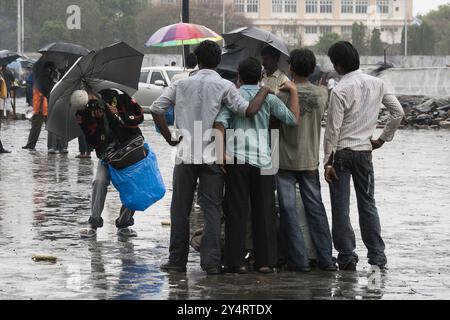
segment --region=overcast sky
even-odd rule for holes
[[[443,4],[450,3],[450,0],[414,0],[414,14],[416,15],[419,13],[425,14],[431,10],[436,9],[437,9],[439,5]]]

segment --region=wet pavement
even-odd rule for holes
[[[167,259],[170,227],[162,226],[161,222],[169,220],[172,174],[171,150],[156,133],[152,122],[146,121],[143,127],[145,135],[157,155],[168,191],[164,199],[143,213],[137,213],[135,229],[140,237],[126,241],[117,237],[114,224],[120,204],[117,192],[111,186],[103,216],[105,221],[104,228],[100,229],[96,240],[80,240],[78,230],[84,226],[89,216],[90,184],[97,160],[76,159],[78,144],[72,140],[69,155],[46,155],[46,131],[42,133],[36,152],[23,151],[20,147],[25,145],[30,126],[29,121],[11,121],[1,125],[1,138],[6,148],[12,150],[12,154],[0,155],[0,299],[331,299],[450,299],[450,130],[399,131],[394,141],[375,153],[376,195],[390,269],[376,276],[375,286],[369,285],[370,268],[365,259],[366,252],[359,233],[356,199],[352,196],[352,219],[357,238],[357,252],[361,259],[356,272],[328,272],[314,271],[308,274],[281,272],[269,275],[260,274],[207,276],[200,270],[198,253],[191,250],[187,274],[169,274],[159,271],[159,265]],[[57,263],[33,262],[33,254],[45,254],[57,257]],[[328,189],[322,180],[323,196],[327,211],[331,213]],[[193,218],[192,232],[198,227],[198,220]]]

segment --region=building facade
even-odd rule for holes
[[[205,0],[191,0],[191,2],[200,2],[204,4],[211,4],[218,5],[225,1],[226,9],[241,13],[253,22],[256,26],[276,34],[282,38],[290,45],[298,45],[311,46],[316,44],[322,34],[332,32],[339,34],[345,39],[350,39],[354,22],[366,24],[369,33],[376,28],[381,31],[381,41],[390,44],[400,43],[405,23],[411,24],[413,17],[413,0]],[[181,0],[154,0],[160,3],[177,3]]]

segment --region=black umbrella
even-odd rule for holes
[[[44,95],[48,97],[52,88],[56,82],[77,60],[81,56],[88,55],[89,50],[81,46],[75,44],[60,42],[49,44],[39,50],[42,55],[40,59],[33,65],[33,72],[34,82],[37,87]],[[47,71],[51,67],[54,71]]]
[[[70,105],[70,97],[73,92],[80,89],[91,90],[97,93],[104,89],[116,88],[122,90],[132,96],[138,89],[141,68],[144,55],[123,42],[121,42],[100,50],[96,52],[94,51],[84,57],[79,58],[76,62],[64,76],[55,86],[51,92],[49,103],[49,116],[47,126],[47,130],[69,141],[79,136],[81,132],[76,120],[76,109]]]
[[[260,60],[261,58],[261,51],[266,46],[271,46],[281,52],[279,68],[286,73],[290,70],[287,61],[289,57],[289,50],[285,42],[275,35],[264,30],[254,27],[243,27],[229,32],[222,35],[225,41],[226,45],[225,47],[226,51],[223,56],[223,60],[218,68],[220,70],[233,71],[237,72],[238,66],[241,61],[247,57],[254,57]]]
[[[0,66],[4,66],[9,64],[22,56],[14,52],[12,52],[8,50],[0,50]]]

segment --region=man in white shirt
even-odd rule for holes
[[[335,249],[339,252],[338,261],[340,270],[356,270],[358,258],[355,252],[356,244],[355,235],[350,222],[349,212],[350,186],[350,178],[352,177],[357,197],[360,226],[363,241],[368,250],[369,264],[384,268],[387,262],[385,254],[385,245],[381,236],[381,229],[379,217],[374,197],[374,174],[372,160],[372,151],[382,147],[384,143],[392,140],[404,116],[404,112],[396,97],[389,93],[383,80],[364,74],[359,69],[360,63],[358,51],[349,42],[338,42],[329,49],[328,55],[335,69],[342,78],[331,93],[326,132],[324,140],[325,161],[325,179],[330,185],[330,192],[332,208],[332,232]],[[388,109],[391,116],[381,136],[376,140],[372,140],[377,124],[379,114],[382,104]]]

